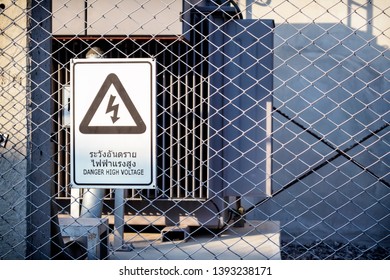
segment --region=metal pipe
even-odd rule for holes
[[[84,191],[80,216],[84,218],[100,218],[102,214],[103,206],[103,201],[105,193],[105,189],[95,189],[89,188]],[[103,51],[98,47],[93,47],[87,52],[86,57],[87,59],[92,58],[103,58]]]
[[[85,190],[83,196],[81,211],[80,217],[87,218],[100,218],[102,214],[103,206],[103,202],[105,191],[105,189],[94,189],[90,188]]]

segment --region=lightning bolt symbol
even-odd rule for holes
[[[113,104],[115,100],[116,96],[111,95],[109,101],[106,112],[106,114],[113,111],[113,116],[111,116],[112,122],[114,123],[119,119],[118,114],[118,112],[119,104],[113,105]]]

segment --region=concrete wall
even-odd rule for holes
[[[310,173],[290,188],[261,206],[253,214],[254,218],[280,221],[285,238],[306,242],[331,239],[347,242],[390,243],[389,233],[390,223],[389,211],[390,203],[390,187],[381,181],[390,182],[385,155],[388,151],[387,139],[389,117],[388,110],[388,94],[390,74],[388,70],[390,37],[388,17],[382,11],[390,8],[387,0],[373,0],[373,6],[362,0],[354,1],[305,0],[289,1],[276,0],[264,1],[240,1],[244,16],[251,18],[271,18],[276,20],[275,36],[274,105],[291,118],[306,127],[306,131],[279,114],[274,112],[273,145],[273,190],[277,191],[302,175]],[[368,138],[347,153],[353,160],[340,156],[327,163],[332,157],[337,156],[335,149],[348,149],[364,138]],[[311,168],[325,162],[324,166],[311,173]],[[315,133],[323,142],[310,135],[308,131]],[[250,206],[257,201],[252,199],[246,202]],[[360,9],[356,2],[363,5]],[[380,131],[373,136],[373,131]]]
[[[1,0],[0,13],[0,112],[0,133],[8,134],[9,138],[6,147],[0,147],[0,257],[6,259],[21,259],[25,258],[26,214],[26,203],[27,149],[27,87],[27,71],[26,67],[27,57],[27,43],[26,34],[27,22],[26,9],[27,1],[21,1]]]
[[[375,42],[379,45],[388,47],[390,42],[390,33],[387,14],[383,12],[389,8],[389,4],[387,0],[374,0],[370,1],[366,0],[292,0],[288,1],[282,0],[238,0],[244,18],[250,18],[273,19],[277,25],[286,24],[293,25],[305,25],[313,23],[318,24],[342,24],[348,27],[352,30],[356,30],[370,35],[375,38]],[[372,4],[367,3],[372,2]]]

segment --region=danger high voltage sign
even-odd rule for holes
[[[71,63],[71,180],[72,187],[117,188],[154,188],[156,175],[155,158],[156,117],[155,98],[155,61],[151,59],[74,59]]]

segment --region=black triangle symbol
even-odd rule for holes
[[[86,134],[143,134],[146,130],[146,126],[126,91],[116,74],[110,73],[106,78],[87,112],[82,121],[79,128],[81,133]],[[108,91],[111,85],[114,85],[115,88],[135,123],[135,126],[90,126],[90,123],[101,103]]]

